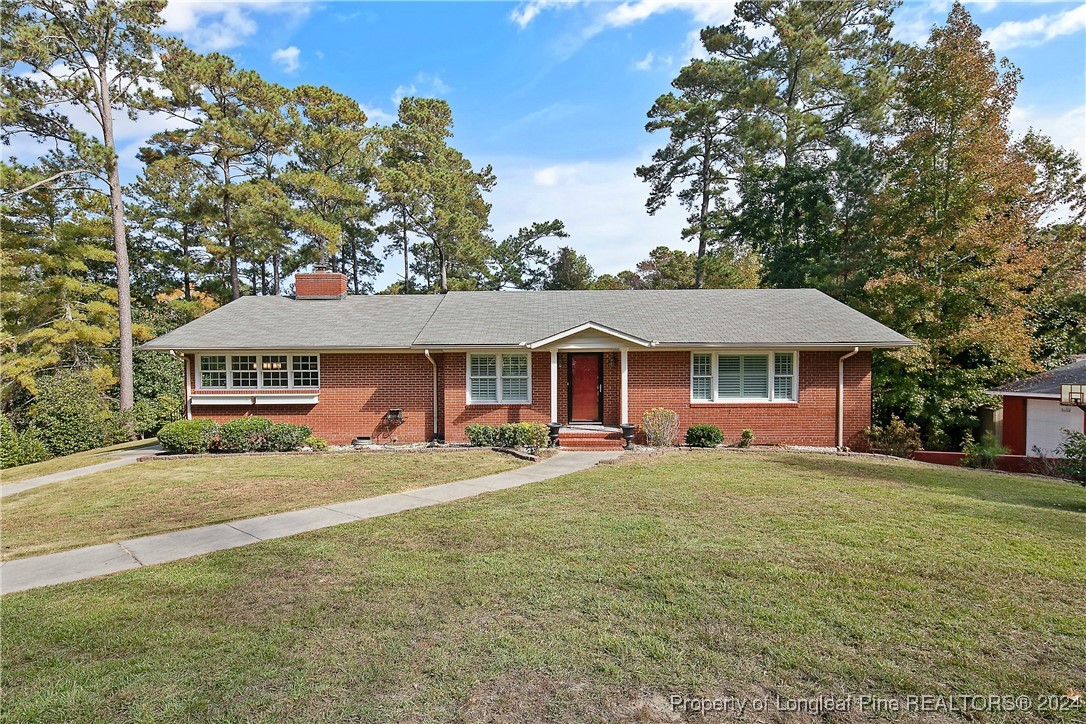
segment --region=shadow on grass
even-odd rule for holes
[[[1044,480],[1021,476],[945,466],[945,471],[924,465],[905,462],[897,465],[843,458],[834,461],[847,468],[849,475],[943,491],[950,494],[982,501],[1086,514],[1086,489],[1075,483],[1055,479]],[[807,472],[825,474],[828,467],[825,460],[812,457],[793,456],[780,461],[780,465]]]

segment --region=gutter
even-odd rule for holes
[[[433,400],[433,422],[432,441],[436,442],[438,438],[438,374],[436,362],[430,354],[430,351],[427,347],[424,351],[424,355],[431,364],[433,368],[432,398]]]
[[[852,352],[846,354],[839,358],[838,368],[837,415],[837,450],[844,450],[843,437],[843,420],[844,416],[843,409],[844,381],[844,364],[845,360],[859,353],[859,347],[854,347]]]

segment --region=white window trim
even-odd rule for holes
[[[799,351],[755,349],[700,349],[691,351],[690,355],[688,387],[691,405],[740,404],[797,404],[799,400],[799,370],[800,356]],[[732,397],[719,397],[718,386],[718,376],[719,372],[718,359],[719,355],[730,356],[755,355],[768,355],[768,398]],[[792,379],[793,399],[775,399],[774,381],[775,357],[779,355],[792,355],[793,361]],[[695,399],[693,391],[694,367],[694,356],[707,354],[711,356],[711,399]]]
[[[195,389],[201,391],[262,390],[277,391],[285,391],[294,389],[303,390],[319,390],[321,378],[321,354],[310,352],[262,351],[247,351],[243,353],[202,353],[196,355],[195,366]],[[264,386],[263,381],[263,372],[261,368],[261,361],[264,356],[287,356],[287,386]],[[255,356],[257,360],[257,386],[234,386],[233,381],[232,358],[236,356]],[[202,360],[206,357],[226,357],[226,387],[203,386],[201,370]],[[294,381],[293,360],[298,356],[317,357],[317,365],[318,385],[295,386]]]
[[[531,405],[533,381],[532,368],[532,351],[525,351],[509,352],[480,350],[466,353],[465,360],[465,393],[467,405]],[[474,400],[471,395],[471,356],[492,355],[496,357],[496,382],[497,400]],[[528,395],[526,400],[515,400],[507,401],[503,399],[502,370],[503,366],[502,359],[506,355],[527,356],[527,387]]]

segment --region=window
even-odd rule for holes
[[[257,387],[256,355],[245,355],[231,357],[231,387],[246,387],[253,388]]]
[[[796,365],[795,352],[754,353],[714,353],[698,352],[691,355],[691,401],[696,402],[751,401],[757,402],[796,401]]]
[[[207,388],[223,388],[227,387],[226,356],[202,356],[200,362],[200,387]]]
[[[712,354],[693,354],[692,384],[692,399],[700,401],[708,401],[712,399]]]
[[[319,388],[319,355],[261,354],[241,355],[198,355],[197,389],[268,389]]]
[[[530,403],[530,359],[528,354],[518,353],[501,354],[468,354],[469,403]]]
[[[296,387],[319,387],[319,376],[318,357],[315,355],[295,355],[292,361],[293,385]]]
[[[261,363],[262,386],[271,388],[280,387],[284,388],[289,386],[288,375],[288,357],[285,355],[263,355]]]

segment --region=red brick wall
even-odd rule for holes
[[[441,403],[443,407],[444,437],[449,442],[465,442],[464,428],[470,424],[498,424],[506,422],[550,422],[550,352],[533,352],[531,362],[531,404],[497,405],[489,404],[467,405],[467,381],[466,372],[467,354],[462,352],[445,353],[442,365]]]
[[[727,442],[735,442],[744,428],[754,430],[756,443],[780,443],[829,447],[836,445],[837,361],[845,352],[801,352],[799,356],[799,374],[798,403],[690,403],[690,353],[682,351],[629,352],[629,416],[632,423],[638,422],[646,410],[656,407],[664,407],[678,412],[681,436],[691,424],[712,423],[723,431]],[[871,376],[871,354],[863,352],[845,361],[845,406],[844,413],[845,445],[858,450],[867,449],[861,431],[870,424]]]
[[[378,354],[320,354],[321,386],[317,405],[192,405],[193,417],[214,419],[220,422],[247,415],[258,415],[277,421],[308,425],[316,436],[322,437],[332,444],[347,444],[357,436],[369,436],[376,442],[390,442],[394,436],[398,442],[426,441],[432,437],[432,366],[422,353]],[[388,408],[403,408],[404,424],[388,429],[382,419]],[[203,395],[221,393],[205,390],[193,391]],[[273,394],[272,390],[261,390],[260,394]]]
[[[193,416],[223,421],[250,414],[306,425],[333,444],[345,444],[357,436],[369,436],[379,442],[420,442],[432,437],[432,367],[421,353],[395,354],[322,354],[320,402],[314,406],[264,405],[193,406]],[[683,433],[690,424],[711,422],[721,428],[730,442],[736,440],[743,428],[753,428],[757,442],[832,446],[836,444],[835,415],[838,352],[801,352],[799,360],[799,403],[694,404],[690,402],[690,352],[681,351],[629,352],[629,420],[636,424],[647,409],[663,406],[677,411]],[[434,355],[439,371],[439,437],[452,442],[463,442],[465,426],[472,423],[494,424],[519,421],[550,422],[550,352],[532,352],[532,403],[523,405],[466,405],[466,353],[454,352]],[[845,362],[845,444],[857,450],[865,449],[860,431],[870,424],[871,353],[860,353]],[[617,425],[620,420],[620,364],[618,353],[603,353],[604,424]],[[567,353],[559,353],[558,420],[567,420]],[[381,419],[389,407],[404,408],[405,424],[388,431]]]

